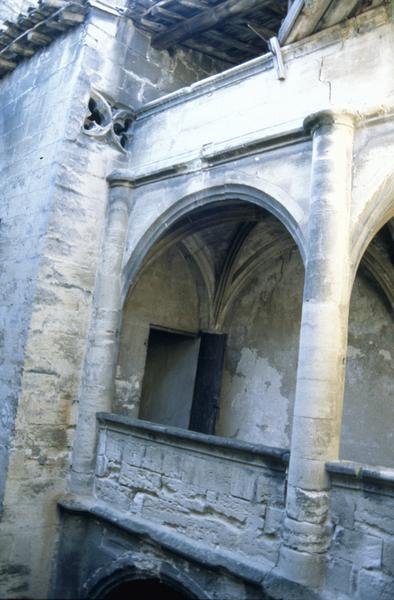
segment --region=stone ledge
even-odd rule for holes
[[[60,497],[58,504],[59,508],[66,513],[95,518],[111,525],[127,533],[150,540],[166,550],[209,569],[218,570],[251,584],[262,588],[264,598],[272,600],[281,600],[285,598],[293,600],[320,600],[323,596],[317,591],[311,590],[300,584],[287,579],[274,564],[267,561],[256,564],[250,559],[233,552],[220,550],[203,543],[188,539],[185,535],[177,533],[162,525],[156,525],[145,520],[132,517],[122,511],[116,510],[90,496],[86,497],[71,495]]]
[[[87,0],[39,0],[38,7],[29,7],[27,14],[20,14],[14,21],[4,20],[0,29],[0,78],[14,70],[21,61],[34,55],[41,47],[49,45],[53,40],[61,35],[67,30],[83,23],[88,9]]]
[[[326,469],[333,478],[339,477],[342,479],[347,479],[349,483],[362,482],[370,482],[384,486],[394,487],[394,469],[379,466],[367,465],[351,461],[342,460],[326,463]]]
[[[209,445],[222,450],[229,450],[248,454],[254,457],[269,461],[275,463],[280,470],[284,470],[289,460],[289,450],[287,449],[254,444],[247,442],[201,433],[170,426],[166,426],[116,414],[99,412],[96,416],[101,425],[110,428],[115,426],[116,430],[137,431],[145,433],[163,436],[169,440],[171,439],[188,441],[205,446]]]
[[[200,150],[174,156],[168,161],[144,164],[141,168],[133,169],[127,168],[114,171],[107,176],[107,181],[113,186],[118,182],[128,182],[130,187],[135,188],[180,176],[189,175],[202,170],[254,155],[275,150],[310,141],[310,136],[305,134],[301,120],[281,123],[277,126],[255,131],[251,134],[234,138],[230,138],[223,142],[206,144]]]
[[[115,509],[102,502],[96,500],[92,497],[82,497],[70,495],[62,498],[58,501],[58,506],[66,512],[82,515],[90,515],[113,525],[131,534],[150,539],[171,552],[200,564],[208,568],[221,569],[232,575],[255,585],[262,585],[263,580],[271,571],[274,565],[268,562],[264,564],[254,564],[250,559],[229,551],[219,550],[208,545],[188,538],[184,535],[175,533],[165,526],[157,525],[143,519],[132,517],[125,513]]]

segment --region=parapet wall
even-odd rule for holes
[[[94,495],[90,498],[67,497],[61,500],[63,523],[57,571],[53,588],[64,597],[87,597],[94,590],[103,589],[128,569],[158,568],[162,574],[171,564],[175,574],[193,578],[184,585],[191,590],[193,581],[201,586],[197,597],[221,598],[224,588],[228,598],[253,598],[262,593],[264,598],[325,599],[390,600],[394,595],[394,471],[342,461],[326,465],[332,481],[331,521],[333,526],[331,544],[328,554],[325,585],[319,590],[309,590],[287,579],[285,570],[276,568],[281,538],[287,451],[215,437],[101,412],[98,416],[100,433]],[[217,580],[214,586],[209,578],[212,573]]]
[[[238,553],[248,556],[255,562],[276,562],[279,545],[279,532],[283,513],[285,474],[287,451],[249,444],[112,415],[100,415],[99,447],[95,483],[95,498],[137,517],[170,529],[197,541],[209,540],[209,544],[225,550],[236,548]]]
[[[335,527],[328,559],[327,587],[338,595],[362,600],[385,599],[390,600],[394,595],[394,470],[366,467],[356,463],[343,461],[336,463],[332,463],[327,466],[332,478],[331,516]]]

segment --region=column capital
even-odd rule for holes
[[[327,109],[310,114],[304,119],[303,124],[304,130],[312,135],[313,135],[315,131],[324,126],[331,126],[339,125],[354,128],[356,120],[356,115],[348,109]]]
[[[109,188],[120,187],[125,187],[130,189],[134,187],[134,180],[131,176],[129,172],[125,170],[115,170],[109,174],[106,178]]]

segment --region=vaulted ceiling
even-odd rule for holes
[[[258,206],[233,200],[219,205],[207,205],[189,213],[168,229],[164,235],[154,246],[146,258],[141,271],[133,283],[133,288],[144,271],[171,248],[176,247],[186,260],[195,278],[202,308],[205,327],[221,327],[232,305],[258,269],[269,269],[271,265],[289,252],[298,252],[297,245],[284,226],[270,213]],[[370,280],[394,317],[394,219],[383,227],[370,244],[360,264],[360,272]]]

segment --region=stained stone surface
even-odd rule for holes
[[[216,72],[216,63],[190,51],[181,51],[178,56],[162,55],[150,49],[148,37],[135,30],[129,21],[120,21],[100,11],[92,11],[88,24],[65,34],[21,64],[0,82],[3,202],[1,208],[2,238],[1,296],[2,352],[0,379],[2,403],[0,425],[0,498],[5,494],[1,536],[8,541],[1,553],[6,567],[1,571],[0,589],[7,595],[32,594],[42,598],[48,581],[57,519],[54,497],[66,489],[76,417],[80,372],[85,348],[107,196],[106,175],[126,158],[118,150],[84,135],[82,129],[91,87],[97,88],[109,98],[134,110],[142,103]],[[31,527],[28,506],[35,505],[35,524]],[[27,526],[31,532],[29,543],[23,542]],[[9,486],[5,493],[7,473]]]
[[[312,426],[304,429],[305,442],[287,488],[285,459],[292,444],[293,410],[304,264],[308,262],[312,142],[302,127],[304,117],[328,107],[347,106],[356,114],[353,152],[343,166],[352,177],[348,212],[337,211],[338,223],[348,222],[350,257],[347,266],[352,276],[372,239],[393,216],[394,91],[392,86],[393,24],[384,6],[282,50],[288,78],[278,82],[270,54],[227,72],[210,58],[182,49],[169,53],[152,50],[147,36],[134,28],[129,20],[93,8],[85,25],[66,32],[0,81],[1,214],[0,323],[0,497],[2,501],[0,559],[0,595],[7,598],[84,597],[120,570],[167,575],[201,598],[307,598],[388,600],[393,597],[393,560],[392,327],[393,271],[388,258],[371,253],[368,277],[357,275],[351,303],[345,409],[342,431],[342,457],[371,465],[337,464],[326,471],[327,447],[340,441],[341,397],[332,403],[337,411],[329,429],[316,393]],[[100,446],[96,447],[96,414],[102,395],[91,391],[108,365],[100,363],[100,343],[94,364],[88,361],[93,338],[100,341],[100,317],[113,288],[97,293],[107,230],[108,174],[121,171],[115,192],[130,201],[130,217],[123,224],[126,241],[112,280],[119,286],[119,311],[131,283],[138,282],[126,303],[118,361],[116,327],[102,336],[117,370],[117,381],[104,382],[115,387],[115,398],[107,410],[137,416],[148,327],[158,318],[165,327],[220,330],[228,325],[230,337],[218,432],[227,438],[217,441],[128,426],[115,420],[101,427]],[[218,305],[218,267],[241,203],[249,206],[246,221],[252,220],[250,205],[280,220],[293,249],[279,245],[280,232],[257,226],[254,237],[230,268],[222,304]],[[130,146],[126,150],[82,131],[93,89],[111,106],[134,115]],[[135,280],[147,255],[181,219],[192,239],[180,258],[178,245],[150,266],[152,280]],[[86,474],[86,497],[78,497],[69,476],[78,434],[81,447],[98,470]],[[194,236],[194,211],[210,205],[209,220],[222,207],[220,227],[228,219],[231,226]],[[320,336],[322,374],[327,359],[341,361],[337,346],[328,353]],[[0,9],[3,17],[26,6],[7,0]],[[259,256],[260,270],[247,270]],[[162,300],[172,298],[171,315]],[[272,446],[259,454],[256,443]],[[312,470],[320,487],[309,484]],[[94,400],[86,412],[87,391]],[[321,275],[316,247],[316,277]],[[332,322],[328,317],[323,325],[329,333]]]
[[[284,503],[284,462],[272,460],[270,456],[248,454],[248,447],[221,447],[219,437],[217,449],[207,446],[204,437],[193,433],[190,440],[173,438],[170,427],[167,433],[164,427],[156,426],[158,431],[153,434],[138,427],[138,422],[131,421],[129,426],[126,417],[116,432],[116,424],[103,422],[99,438],[98,468],[95,481],[95,494],[98,499],[151,523],[156,523],[193,539],[229,550],[236,548],[239,553],[250,557],[255,562],[276,562],[279,543],[278,535]],[[268,509],[269,514],[267,525],[264,518]]]

